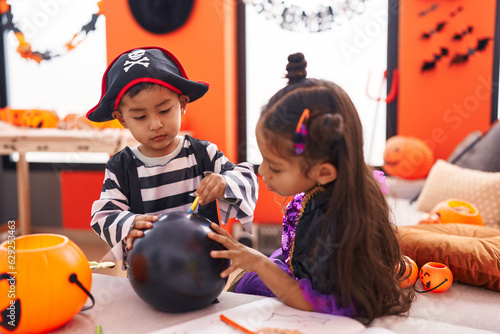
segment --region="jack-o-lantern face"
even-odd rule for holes
[[[383,169],[387,174],[407,179],[416,179],[425,178],[428,174],[434,162],[434,155],[427,143],[417,138],[401,136],[393,136],[387,140],[384,152],[384,162]]]
[[[433,292],[443,292],[448,290],[451,286],[453,282],[453,276],[451,270],[445,265],[441,263],[433,262],[429,262],[422,266],[419,273],[419,278],[425,290]]]
[[[23,126],[33,128],[56,128],[59,120],[58,116],[55,112],[47,110],[38,110],[34,109],[32,110],[28,110],[23,120]]]

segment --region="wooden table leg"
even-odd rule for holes
[[[31,231],[31,214],[30,191],[30,183],[29,168],[29,164],[26,159],[25,153],[19,153],[19,159],[16,166],[17,172],[17,180],[18,202],[18,210],[20,226],[18,232],[21,235],[28,235]]]

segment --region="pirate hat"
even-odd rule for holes
[[[107,68],[103,76],[102,83],[102,91],[100,100],[98,104],[87,112],[86,117],[92,121],[101,122],[112,120],[112,112],[117,109],[121,99],[128,89],[134,85],[139,83],[146,82],[158,84],[167,88],[179,94],[189,96],[189,102],[192,102],[203,96],[208,90],[209,84],[204,82],[190,81],[182,65],[179,61],[172,53],[165,49],[157,47],[142,47],[144,48],[132,49],[124,52],[115,58]]]

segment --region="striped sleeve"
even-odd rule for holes
[[[211,159],[214,166],[214,172],[223,174],[226,180],[225,199],[219,201],[219,208],[221,216],[221,222],[225,225],[230,218],[234,218],[238,219],[247,232],[252,233],[251,227],[253,220],[255,208],[258,196],[258,180],[253,170],[253,166],[246,162],[234,165],[226,158],[222,152],[218,151],[215,144],[210,143],[207,147],[207,151]]]
[[[92,215],[91,226],[94,231],[98,234],[100,238],[107,242],[112,248],[121,247],[121,242],[128,234],[132,227],[136,215],[130,212],[128,200],[121,190],[120,185],[114,173],[106,167],[104,180],[100,198],[93,203],[92,208]],[[118,253],[116,248],[112,252],[115,254],[116,260],[123,260],[123,251]],[[118,254],[122,254],[122,256],[116,256]]]

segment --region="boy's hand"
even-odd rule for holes
[[[134,240],[143,236],[144,234],[143,230],[148,229],[152,227],[152,223],[158,220],[158,216],[144,215],[137,215],[135,217],[133,226],[126,238],[126,246],[128,250],[132,250]]]
[[[218,198],[224,198],[225,190],[227,184],[225,179],[222,175],[215,173],[210,173],[203,178],[198,187],[195,193],[195,196],[199,196],[198,204],[202,205],[207,204],[213,201]]]

